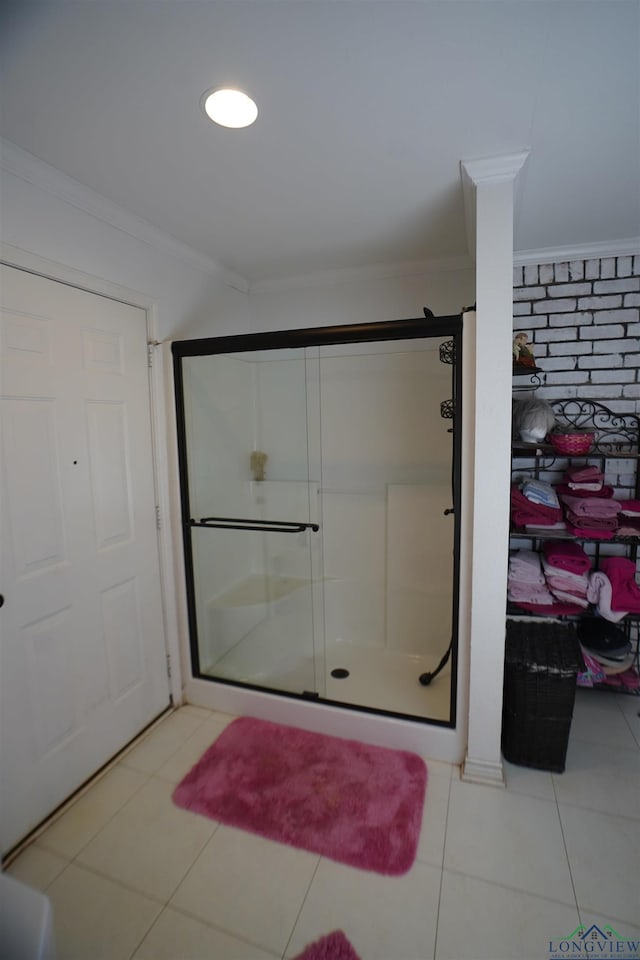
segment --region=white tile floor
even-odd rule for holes
[[[579,923],[609,924],[623,937],[640,937],[640,698],[579,690],[565,773],[558,775],[507,765],[507,790],[461,782],[457,768],[428,760],[429,782],[417,860],[408,874],[395,879],[364,872],[221,825],[173,806],[171,790],[231,718],[187,705],[167,717],[35,840],[8,869],[11,874],[48,893],[54,909],[59,960],[265,960],[294,957],[306,944],[337,928],[343,930],[363,960],[549,960],[549,941],[567,938]]]

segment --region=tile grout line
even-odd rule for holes
[[[557,796],[555,780],[552,773],[552,784],[554,793],[557,812],[568,868],[579,922],[582,923],[582,915],[577,896],[571,863],[562,818],[560,807],[560,803]]]
[[[62,852],[46,842],[46,830],[42,834],[35,838],[30,846],[37,844],[41,848],[66,860],[68,864],[75,863],[80,855],[93,840],[95,840],[99,833],[111,823],[151,780],[151,775],[142,773],[142,771],[135,771],[146,778],[139,785],[97,829],[77,851],[76,853],[71,856],[66,852]],[[80,800],[90,795],[86,792]],[[72,805],[65,814],[73,810]],[[53,827],[56,821],[48,826]],[[126,770],[133,770],[127,767]]]
[[[306,890],[303,900],[297,913],[284,949],[281,955],[282,960],[284,960],[303,909],[306,903],[312,885],[323,857],[319,854],[318,860]]]
[[[577,903],[562,900],[531,891],[522,887],[503,884],[491,879],[455,868],[449,867],[445,871],[456,876],[462,877],[503,890],[507,892],[512,892],[551,904],[560,905],[570,908],[575,908]]]
[[[453,779],[453,774],[449,780],[445,818],[444,838],[440,869],[440,876],[436,916],[436,926],[433,945],[433,959],[437,960],[438,935],[440,918],[440,911],[442,900],[442,890],[444,877],[448,829],[449,812]]]
[[[275,960],[281,960],[280,954],[274,952],[271,948],[257,942],[244,937],[236,931],[211,922],[196,914],[186,909],[167,903],[162,910],[170,910],[177,914],[205,927],[209,930],[219,933],[245,945],[250,946],[264,953],[269,955]]]

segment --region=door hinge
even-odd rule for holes
[[[160,507],[157,503],[155,506],[156,526],[157,530],[161,530],[161,518]]]
[[[167,674],[168,678],[171,678],[172,674],[171,665],[171,657],[169,653],[167,653],[166,656],[166,664]]]
[[[153,362],[153,349],[161,344],[161,341],[155,340],[148,340],[147,345],[148,367],[152,368]]]

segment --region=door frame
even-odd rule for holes
[[[146,330],[150,361],[148,378],[152,455],[156,511],[158,517],[157,534],[165,654],[167,658],[170,703],[174,708],[183,702],[183,688],[179,638],[179,619],[177,598],[174,541],[171,521],[170,477],[168,447],[167,400],[169,387],[161,342],[157,340],[158,314],[157,301],[142,293],[0,241],[0,263],[100,296],[142,309],[146,317]]]

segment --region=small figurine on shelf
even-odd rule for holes
[[[536,368],[535,358],[532,347],[528,341],[528,336],[525,332],[520,332],[515,335],[513,342],[513,362],[514,366]]]

